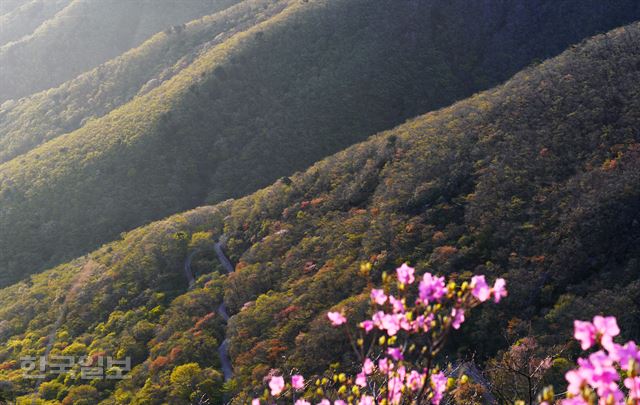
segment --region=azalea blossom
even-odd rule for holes
[[[389,296],[389,300],[392,305],[393,312],[396,313],[400,313],[405,312],[405,307],[403,301],[400,299],[396,299],[393,295]]]
[[[414,289],[404,287],[415,282],[415,270],[404,263],[397,269],[398,291],[395,296],[384,292],[389,287],[386,280],[384,288],[371,289],[369,295],[372,303],[380,307],[369,318],[357,323],[360,332],[356,334],[345,331],[354,349],[363,359],[360,371],[351,377],[343,373],[333,374],[333,385],[330,378],[321,377],[316,381],[317,388],[306,393],[305,398],[296,400],[294,405],[310,405],[311,397],[319,405],[331,405],[331,401],[325,397],[335,398],[333,405],[347,405],[346,398],[358,405],[371,405],[378,403],[397,405],[413,400],[418,391],[431,405],[439,405],[450,386],[450,379],[442,372],[434,373],[434,368],[425,368],[424,364],[412,363],[415,353],[430,354],[432,360],[442,347],[441,341],[451,329],[459,329],[464,321],[466,313],[479,303],[491,299],[498,303],[507,293],[505,279],[497,279],[491,289],[483,276],[477,275],[472,279],[471,288],[467,289],[465,284],[452,283],[448,286],[444,277],[438,277],[426,272],[422,277],[417,287],[418,297],[413,299]],[[617,399],[621,394],[616,389],[617,377],[611,373],[612,360],[595,354],[584,360],[582,367],[567,374],[570,390],[580,393],[579,388],[591,387],[599,393],[605,394]],[[282,377],[272,377],[269,386],[272,398],[267,399],[268,403],[276,403],[286,388],[297,391],[305,389],[305,379],[300,374],[291,375],[291,385],[287,386]],[[634,345],[623,346],[615,345],[616,355],[621,359],[635,359],[637,351]],[[339,326],[348,323],[343,311],[331,311],[326,314],[332,326]],[[367,339],[365,335],[376,329],[382,332]],[[591,325],[599,342],[604,334],[597,332],[597,327]],[[613,334],[610,323],[604,322],[608,336]],[[433,335],[431,339],[421,340],[419,334]],[[416,345],[410,335],[416,335],[416,342],[424,342]],[[260,401],[256,398],[251,405],[259,405]],[[406,352],[413,354],[405,359]],[[630,385],[636,381],[624,381]]]
[[[578,320],[574,321],[574,336],[581,344],[582,349],[586,350],[593,346],[596,342],[600,342],[603,347],[610,351],[614,350],[613,341],[613,337],[617,336],[620,332],[615,317],[609,317],[595,316],[592,323]]]
[[[371,331],[374,327],[374,322],[371,320],[365,320],[359,324],[360,327],[364,329],[367,333]]]
[[[595,344],[596,338],[596,331],[594,325],[589,322],[574,320],[574,338],[580,342],[582,350],[587,350]]]
[[[384,374],[388,374],[391,369],[392,371],[393,366],[392,365],[387,358],[383,358],[378,361],[378,367],[380,371]]]
[[[362,372],[367,375],[369,375],[373,372],[375,365],[371,359],[368,358],[367,357],[363,363],[363,365]]]
[[[610,317],[595,316],[593,319],[593,324],[595,328],[597,333],[600,337],[600,343],[605,349],[610,350],[613,346],[613,337],[619,335],[620,331],[615,317],[609,316]]]
[[[360,405],[374,405],[374,398],[371,396],[367,395],[363,395],[360,399],[358,403]]]
[[[422,388],[422,386],[424,383],[424,376],[414,370],[413,370],[407,375],[406,380],[406,386],[413,391],[416,391]]]
[[[625,371],[629,371],[633,366],[640,366],[640,348],[636,345],[634,341],[629,341],[624,345],[620,345],[614,344],[613,348],[610,352],[610,356],[612,359],[620,364],[620,368]]]
[[[634,377],[632,378],[625,378],[624,383],[625,387],[629,390],[629,398],[637,400],[640,400],[640,377]]]
[[[484,302],[490,298],[491,294],[491,290],[486,282],[484,275],[477,275],[472,278],[471,283],[472,291],[472,295],[481,302]]]
[[[404,358],[403,353],[401,348],[393,347],[391,347],[387,349],[387,354],[393,358],[396,361],[402,360]]]
[[[422,280],[419,284],[419,298],[422,303],[427,304],[431,301],[437,301],[441,299],[447,292],[445,281],[444,277],[435,277],[430,273],[425,273]]]
[[[448,379],[442,372],[437,373],[431,376],[431,384],[433,389],[433,393],[432,404],[439,405],[445,393]]]
[[[383,305],[387,301],[387,297],[383,290],[381,289],[372,289],[370,295],[372,301],[379,305]]]
[[[304,387],[304,377],[300,375],[293,375],[291,378],[291,382],[292,388],[297,389],[303,389]]]
[[[492,289],[492,293],[493,297],[495,303],[499,303],[501,299],[502,298],[507,296],[506,283],[506,281],[502,278],[497,278]]]
[[[254,398],[252,401],[252,405],[260,405],[260,400],[258,398]]]
[[[461,325],[465,320],[464,309],[460,308],[453,308],[451,313],[452,319],[452,324],[451,322],[452,328],[458,330],[461,326]]]
[[[396,269],[398,281],[403,284],[412,284],[415,280],[414,274],[415,270],[415,269],[409,266],[405,263],[403,263],[400,267]]]
[[[404,383],[402,378],[398,376],[395,376],[390,378],[387,384],[388,390],[388,399],[391,404],[396,405],[400,403],[402,399],[402,390],[404,386]]]
[[[338,326],[343,324],[347,322],[346,317],[339,312],[328,312],[328,314],[327,315],[333,326]]]
[[[269,383],[269,387],[271,391],[271,395],[276,396],[280,394],[283,390],[285,386],[285,382],[283,377],[279,376],[275,376],[273,377],[272,377]]]

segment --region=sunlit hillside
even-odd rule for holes
[[[248,7],[224,11],[220,18],[237,16],[238,30],[231,23],[219,41],[208,43],[200,35],[215,26],[216,16],[173,28],[134,51],[62,86],[5,110],[8,154],[12,159],[0,165],[0,284],[5,285],[87,252],[137,226],[186,209],[247,194],[320,159],[412,117],[443,106],[498,83],[524,67],[556,53],[589,35],[621,24],[638,16],[636,1],[620,1],[608,6],[598,1],[547,2],[535,8],[527,1],[515,0],[490,6],[485,3],[345,0],[333,1],[286,1],[262,2],[250,0]],[[103,2],[95,10],[89,0],[69,5],[89,9],[111,28],[110,17],[122,15],[144,22],[129,24],[147,33],[158,20],[146,11],[149,1],[135,1],[135,12]],[[58,57],[50,58],[25,45],[23,56],[31,61],[47,58],[35,64],[47,79],[56,76]],[[27,44],[46,42],[47,53],[59,48],[48,41],[60,41],[65,35],[44,35],[44,25]],[[4,77],[9,77],[22,60],[19,52],[11,57],[0,50]],[[202,0],[174,10],[180,17],[213,3]],[[167,80],[151,83],[147,80],[168,67]],[[92,39],[79,28],[73,34],[74,41]],[[152,12],[164,13],[174,2],[167,2]],[[49,23],[47,27],[71,29],[73,25]],[[26,69],[16,68],[18,74],[38,79]],[[77,66],[72,57],[60,52],[65,62]],[[159,45],[166,59],[153,52]],[[13,78],[10,85],[25,83],[21,79]],[[171,50],[185,42],[184,51]]]
[[[420,273],[430,271],[456,279],[479,273],[507,279],[510,294],[503,305],[485,308],[471,316],[469,330],[455,336],[446,353],[472,359],[481,367],[500,357],[510,344],[525,336],[536,336],[541,352],[559,345],[566,347],[549,368],[547,380],[563,385],[562,374],[578,349],[568,343],[572,319],[585,319],[602,312],[617,316],[626,339],[640,337],[639,309],[640,175],[640,26],[636,23],[595,37],[533,67],[526,68],[504,84],[381,133],[245,197],[176,215],[133,231],[94,252],[0,290],[0,380],[6,381],[6,396],[30,395],[36,389],[32,381],[20,378],[19,356],[42,354],[50,346],[52,354],[129,356],[134,361],[130,379],[86,381],[55,377],[37,387],[39,399],[65,403],[188,404],[205,397],[217,404],[232,397],[235,404],[263,394],[263,378],[274,370],[297,370],[313,375],[336,362],[347,368],[354,364],[343,335],[328,325],[325,312],[338,306],[355,318],[368,307],[367,283],[379,284],[383,273],[408,260]],[[234,377],[224,382],[218,348],[228,338]],[[216,242],[223,242],[224,252],[236,267],[228,276]],[[369,281],[359,271],[362,262],[373,264]],[[231,317],[227,323],[219,307],[224,302]],[[190,287],[190,275],[198,279]]]

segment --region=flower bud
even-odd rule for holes
[[[447,390],[449,390],[455,387],[456,383],[456,380],[453,378],[448,378],[447,381]]]

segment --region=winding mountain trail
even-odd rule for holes
[[[223,248],[223,244],[222,242],[218,242],[214,245],[214,249],[219,261],[223,267],[227,274],[234,272],[235,268],[231,262],[224,253]]]
[[[225,381],[229,381],[233,376],[232,365],[228,353],[229,340],[225,338],[218,348],[218,352]],[[219,241],[213,246],[218,260],[227,274],[232,273],[235,269],[232,263],[225,254],[223,249],[224,243]],[[195,284],[195,278],[191,267],[194,256],[200,251],[198,250],[194,250],[185,259],[183,271],[185,278],[189,285],[189,290],[191,290]],[[222,302],[218,307],[216,311],[226,323],[230,318],[224,302]]]
[[[198,248],[188,255],[187,259],[185,260],[184,267],[184,275],[187,281],[189,286],[190,291],[193,287],[195,283],[195,279],[193,275],[193,273],[191,269],[191,264],[195,255],[199,252]]]
[[[221,345],[219,346],[218,351],[219,356],[225,381],[230,380],[233,376],[233,372],[231,362],[228,353],[229,340],[225,338]],[[223,267],[227,274],[232,273],[235,269],[231,262],[225,254],[223,248],[223,242],[217,242],[214,246],[214,250],[220,263]],[[229,318],[224,301],[218,307],[217,311],[226,322]]]

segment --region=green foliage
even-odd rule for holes
[[[85,84],[89,87],[70,92],[53,90],[36,109],[35,100],[17,104],[32,111],[19,116],[18,131],[28,131],[11,137],[23,153],[0,166],[0,285],[7,285],[29,273],[38,272],[91,250],[127,230],[185,209],[244,195],[305,167],[323,157],[418,114],[433,110],[500,82],[535,59],[547,57],[589,34],[626,22],[638,15],[634,1],[625,0],[606,7],[599,1],[546,2],[542,9],[527,7],[528,1],[513,0],[488,8],[483,3],[414,1],[323,0],[306,2],[281,0],[265,10],[254,0],[236,14],[223,14],[220,21],[237,14],[241,24],[221,32],[221,39],[205,46],[202,38],[217,31],[215,27],[201,34],[202,22],[158,35],[147,45],[67,86]],[[168,62],[182,63],[179,49],[185,34],[186,65],[150,91],[139,86],[155,68],[146,68],[146,57],[135,52],[150,52],[149,63],[164,57],[163,49],[168,49]],[[351,185],[349,199],[355,205],[363,202],[376,185],[376,162],[372,162],[360,185]],[[412,204],[419,208],[421,200],[447,189],[448,184],[435,184],[415,195]],[[59,57],[79,69],[84,65],[49,45],[56,54],[47,59],[47,66],[54,66]],[[31,118],[48,113],[50,104],[65,109],[52,111],[51,119],[39,120],[32,135],[27,129]],[[109,27],[122,26],[111,21],[122,10],[115,7],[98,20]],[[108,3],[94,0],[82,7],[97,3],[95,14]],[[149,16],[167,12],[164,7],[153,7]],[[68,117],[82,104],[80,115]],[[3,62],[3,77],[11,77]],[[358,243],[358,235],[352,234],[350,243]],[[80,40],[94,37],[75,33]],[[121,66],[125,75],[113,75]],[[45,66],[30,59],[30,66]],[[149,1],[134,2],[143,8]],[[56,76],[47,68],[46,77]],[[179,12],[191,13],[195,6]],[[122,93],[122,99],[109,104]],[[79,128],[63,136],[56,135]],[[194,5],[208,3],[194,0]],[[118,84],[108,84],[112,77]]]
[[[55,88],[15,101],[7,102],[0,107],[0,162],[5,162],[30,150],[45,142],[76,129],[141,95],[145,94],[177,74],[197,58],[202,49],[215,46],[237,32],[266,19],[281,9],[283,5],[265,0],[255,0],[220,11],[191,22],[177,35],[171,30],[158,33],[139,46]],[[259,7],[265,7],[261,13],[250,12]],[[62,147],[60,153],[69,152]]]
[[[617,317],[628,338],[639,339],[640,181],[640,74],[640,25],[636,24],[599,36],[537,66],[525,70],[503,85],[438,111],[424,115],[348,149],[246,197],[198,209],[135,230],[95,252],[0,290],[0,380],[11,382],[12,395],[32,394],[34,385],[20,378],[19,356],[38,355],[51,342],[53,354],[86,350],[89,354],[132,355],[131,379],[94,389],[70,378],[48,386],[46,396],[56,389],[71,401],[89,399],[136,404],[179,403],[203,395],[215,401],[226,390],[252,391],[272,368],[298,369],[306,373],[323,370],[337,361],[348,367],[354,360],[343,354],[345,341],[325,328],[324,311],[338,304],[353,313],[361,312],[368,280],[361,276],[360,262],[371,262],[374,282],[406,258],[418,268],[467,279],[470,271],[508,279],[510,295],[499,308],[480,311],[472,316],[468,332],[455,338],[450,350],[476,355],[478,361],[501,357],[509,349],[494,331],[507,330],[515,339],[534,334],[541,354],[566,342],[571,319],[584,319],[603,310]],[[130,153],[143,163],[121,163],[130,190],[120,196],[140,212],[156,199],[165,205],[164,193],[152,194],[142,181],[175,191],[181,182],[158,169],[157,180],[144,164],[170,140],[164,138],[145,154]],[[228,239],[226,249],[238,270],[229,276],[204,252],[201,276],[190,291],[181,271],[192,246],[208,248],[224,234]],[[216,349],[227,335],[236,378],[224,386]],[[112,218],[113,201],[110,197],[96,218],[73,211],[88,234],[105,230],[97,223]],[[16,224],[41,223],[25,214],[6,214],[22,205],[2,205],[3,221]],[[37,186],[51,192],[50,199],[71,205],[80,192],[63,197],[44,181]],[[123,138],[141,152],[150,146],[135,136],[137,122]],[[58,141],[89,135],[123,112],[116,112],[108,119]],[[223,298],[232,316],[227,327],[216,311]],[[277,29],[290,30],[272,22],[261,27],[267,43]],[[86,190],[79,176],[59,181],[71,189]],[[17,248],[31,228],[11,227]],[[215,74],[233,82],[242,89],[241,80],[225,69]],[[58,246],[52,237],[39,239],[39,251]],[[37,194],[18,201],[23,205],[36,207]],[[57,319],[61,319],[54,342],[48,341]],[[103,153],[95,136],[96,147],[83,157]],[[69,232],[78,247],[86,236]],[[143,177],[127,177],[134,165]],[[356,0],[342,10],[361,10]],[[201,158],[202,143],[189,152]],[[73,172],[67,165],[55,177]],[[136,200],[132,189],[149,198]],[[302,15],[297,7],[285,17]],[[150,116],[160,104],[148,104]],[[562,360],[553,364],[561,373]],[[186,142],[171,144],[178,150]],[[189,379],[199,369],[199,379]],[[133,152],[123,145],[119,152]],[[167,211],[180,205],[166,204]]]
[[[155,2],[151,0],[142,0],[134,2],[125,2],[110,0],[95,0],[79,1],[49,0],[35,3],[52,3],[42,7],[46,20],[32,32],[21,32],[30,35],[20,38],[9,26],[7,34],[17,41],[0,46],[0,63],[3,67],[0,74],[0,103],[10,99],[17,99],[58,85],[140,44],[150,36],[168,27],[181,24],[225,8],[233,4],[236,0],[192,0]],[[4,15],[5,22],[10,23],[17,19],[22,31],[29,27],[22,22],[32,19],[18,14],[23,13],[38,11],[35,4],[29,4],[14,11],[15,16]]]

